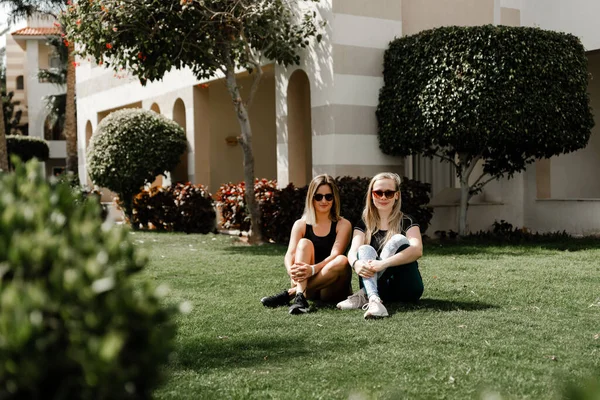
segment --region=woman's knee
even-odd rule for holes
[[[297,246],[297,250],[295,251],[305,251],[307,250],[312,251],[314,250],[314,246],[312,242],[308,239],[304,238],[301,238],[298,243]]]
[[[349,267],[349,265],[347,257],[343,255],[338,255],[325,266],[326,269],[329,270],[339,273],[345,272]]]
[[[358,250],[358,258],[362,260],[369,260],[376,259],[377,257],[377,252],[372,246],[368,245],[361,245]]]

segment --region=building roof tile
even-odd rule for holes
[[[16,31],[11,34],[14,36],[41,36],[58,35],[62,32],[59,27],[26,27]]]

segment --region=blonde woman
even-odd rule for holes
[[[344,253],[350,241],[351,225],[349,221],[340,216],[340,203],[338,190],[331,176],[325,174],[314,177],[308,188],[303,217],[295,222],[292,228],[289,245],[283,262],[292,281],[292,287],[278,294],[260,299],[264,306],[269,307],[287,306],[292,298],[294,300],[289,308],[289,314],[301,314],[309,311],[308,299],[335,303],[350,293],[351,273]]]
[[[348,254],[350,264],[359,277],[360,290],[337,305],[340,310],[365,308],[364,319],[387,317],[388,313],[382,301],[417,301],[423,293],[423,283],[418,267],[417,261],[422,255],[422,241],[419,225],[401,211],[400,178],[396,173],[381,173],[372,178],[369,184],[365,207],[361,221],[355,226],[351,248]]]

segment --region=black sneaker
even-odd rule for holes
[[[260,300],[262,304],[266,307],[272,308],[284,306],[289,306],[290,296],[287,289],[282,292],[278,294],[272,296],[264,297]]]
[[[289,313],[292,314],[300,314],[307,313],[309,310],[309,305],[303,293],[298,293],[289,309]]]

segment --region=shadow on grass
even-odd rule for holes
[[[390,313],[421,310],[441,312],[468,311],[477,311],[498,308],[497,306],[490,304],[479,302],[456,301],[439,299],[422,298],[417,303],[390,303],[386,304],[386,307]]]
[[[293,357],[307,357],[315,353],[313,349],[299,337],[292,337],[281,339],[266,336],[262,337],[238,339],[228,338],[201,342],[197,341],[187,341],[178,347],[178,365],[195,370],[222,369],[252,367],[260,367],[268,361],[270,367],[278,363],[288,363]]]
[[[501,255],[520,256],[528,254],[535,249],[539,249],[549,251],[570,251],[572,252],[596,249],[600,249],[600,238],[574,238],[570,240],[539,242],[526,242],[518,243],[504,242],[506,243],[481,242],[472,240],[458,241],[429,241],[423,244],[427,254],[442,256],[447,255]]]
[[[386,303],[385,306],[390,314],[397,313],[422,310],[440,312],[469,311],[476,311],[499,308],[495,305],[477,302],[456,301],[424,298],[415,303],[406,303],[394,302]],[[322,302],[317,300],[313,302],[315,312],[320,309],[333,310],[337,309],[335,304]]]

